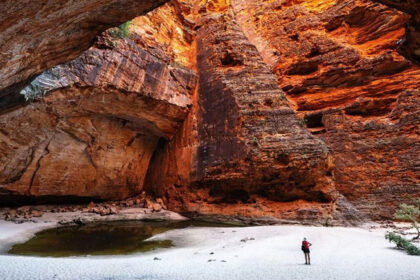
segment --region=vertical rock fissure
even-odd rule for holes
[[[54,136],[54,134],[48,141],[46,145],[38,159],[36,163],[35,169],[31,177],[27,191],[27,195],[31,195],[31,191],[34,181],[39,170],[41,166],[41,161],[45,156],[49,154],[49,146]]]

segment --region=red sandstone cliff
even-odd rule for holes
[[[65,62],[76,57],[91,46],[94,38],[101,32],[111,27],[116,26],[139,15],[143,14],[159,6],[169,0],[86,0],[82,1],[58,0],[1,0],[0,6],[0,112],[21,105],[24,101],[19,93],[34,77],[43,71],[57,64]]]
[[[334,174],[337,189],[367,213],[390,215],[389,206],[419,195],[419,130],[418,100],[420,85],[420,68],[399,53],[405,39],[406,27],[411,19],[407,14],[372,1],[342,1],[307,1],[287,7],[276,2],[258,5],[253,1],[231,1],[237,18],[248,37],[257,47],[267,63],[278,77],[278,82],[294,105],[294,109],[307,121],[307,127],[332,149],[335,160]],[[378,205],[387,206],[378,210]],[[267,24],[273,28],[267,29]]]
[[[22,92],[40,99],[31,105],[0,115],[0,171],[0,196],[4,199],[49,197],[58,201],[64,197],[116,199],[134,195],[143,190],[162,198],[172,210],[209,215],[307,220],[323,222],[331,217],[340,220],[357,220],[366,214],[375,218],[390,215],[397,204],[420,196],[419,118],[420,69],[417,65],[417,17],[408,7],[418,8],[417,3],[388,1],[346,0],[300,1],[178,0],[170,3],[134,20],[129,39],[116,39],[106,33],[99,37],[95,45],[76,59],[46,71]]]
[[[29,96],[39,96],[40,101],[1,116],[1,140],[0,144],[1,158],[0,191],[4,199],[13,199],[37,197],[44,198],[61,196],[66,197],[86,197],[102,199],[120,199],[138,194],[141,190],[150,159],[160,138],[169,139],[173,136],[184,119],[191,105],[191,93],[195,86],[196,76],[192,71],[182,67],[169,65],[169,59],[163,55],[157,57],[128,39],[116,39],[104,34],[94,46],[78,58],[65,64],[56,66],[39,76],[24,92]]]

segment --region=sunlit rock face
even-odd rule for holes
[[[281,137],[275,138],[275,125],[282,128],[284,138],[289,133],[297,137],[299,130],[291,124],[289,114],[282,115],[274,124],[270,121],[271,114],[289,106],[299,116],[304,119],[303,126],[322,142],[313,142],[312,153],[326,145],[331,152],[333,161],[321,156],[318,161],[309,156],[304,162],[313,166],[309,173],[296,177],[317,181],[332,178],[333,184],[322,184],[324,194],[333,185],[361,211],[357,215],[346,201],[341,204],[341,197],[332,200],[335,208],[349,217],[366,214],[371,217],[390,217],[396,205],[419,196],[418,157],[418,107],[419,69],[407,54],[416,50],[403,51],[406,46],[407,23],[412,21],[410,14],[370,1],[253,1],[183,1],[188,10],[186,17],[196,24],[197,68],[200,80],[192,111],[177,139],[162,147],[163,152],[156,155],[157,161],[168,163],[150,168],[150,189],[160,196],[167,196],[169,201],[178,202],[175,209],[211,214],[250,215],[266,214],[283,218],[317,218],[330,213],[315,203],[318,197],[305,188],[305,183],[285,175],[283,171],[293,166],[293,159],[282,168],[265,147],[271,139],[270,149],[281,156],[286,154]],[[285,142],[287,148],[299,146],[300,142],[291,137]],[[158,179],[151,170],[166,171],[168,175]],[[273,83],[267,69],[277,76],[277,82]],[[323,162],[332,169],[331,175],[328,167],[321,167],[315,163]],[[282,89],[290,102],[282,102]],[[304,144],[299,153],[305,158]],[[247,159],[255,165],[248,169]],[[262,57],[265,66],[258,67]],[[255,146],[249,145],[254,137]],[[271,167],[264,170],[265,163]],[[258,174],[266,174],[262,179]],[[255,46],[258,52],[252,51]]]
[[[169,139],[173,136],[185,118],[191,105],[191,95],[197,79],[192,71],[183,67],[170,65],[170,60],[163,52],[157,57],[131,40],[127,39],[117,39],[105,34],[99,37],[95,45],[76,59],[65,64],[58,65],[39,76],[21,93],[36,101],[32,104],[0,116],[1,129],[0,192],[3,200],[13,197],[35,198],[62,197],[109,199],[120,199],[138,194],[142,190],[146,172],[152,155],[160,138]]]
[[[308,129],[327,143],[332,150],[335,158],[335,178],[336,188],[368,214],[390,216],[394,205],[420,195],[418,155],[419,136],[418,91],[420,84],[420,68],[401,54],[411,57],[415,50],[402,51],[406,44],[410,16],[396,9],[370,1],[326,1],[256,1],[231,1],[238,21],[252,43],[256,45],[267,64],[278,77],[278,83],[294,106],[294,110],[305,119]]]
[[[20,105],[25,102],[18,93],[21,89],[27,85],[34,76],[55,65],[73,59],[91,46],[95,36],[108,28],[118,25],[137,16],[144,14],[168,1],[166,0],[98,0],[77,1],[67,0],[3,0],[0,5],[1,20],[0,25],[0,112]]]
[[[406,7],[418,8],[417,4],[409,1],[321,0],[317,1],[179,0],[168,3],[144,16],[133,19],[129,39],[115,39],[109,31],[97,38],[95,44],[78,58],[45,71],[20,93],[36,100],[31,105],[0,115],[1,197],[52,197],[57,200],[67,197],[117,199],[137,194],[142,191],[163,199],[170,209],[191,214],[258,219],[281,219],[326,222],[332,219],[355,222],[367,217],[389,217],[398,204],[420,196],[419,159],[419,104],[420,72],[416,57],[416,15]]]
[[[327,146],[303,127],[303,123],[292,110],[277,83],[276,77],[264,63],[256,48],[250,44],[238,25],[228,16],[211,14],[199,20],[200,27],[197,32],[197,69],[199,76],[199,83],[197,95],[199,109],[196,113],[197,128],[194,144],[191,168],[186,180],[159,192],[169,196],[169,203],[181,211],[196,212],[203,214],[238,215],[260,215],[271,208],[272,215],[279,218],[304,218],[317,219],[332,212],[330,201],[335,201],[337,197],[330,171],[332,167]],[[299,211],[284,212],[284,208],[293,207],[293,203],[300,200],[306,201],[310,210],[305,214],[305,206]],[[159,189],[166,186],[152,184],[157,182],[152,179],[150,188]],[[272,206],[258,209],[257,205],[266,201]],[[166,153],[171,158],[174,151],[170,148]],[[164,158],[168,165],[173,165],[173,160]],[[243,213],[245,207],[250,207],[249,214]],[[179,206],[176,201],[184,201]],[[185,146],[180,149],[191,149]],[[158,171],[155,177],[163,172]],[[184,160],[184,156],[177,160]]]

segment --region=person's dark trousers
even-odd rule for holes
[[[305,256],[305,264],[310,264],[310,253],[308,252],[304,252]]]

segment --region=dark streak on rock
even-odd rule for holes
[[[36,168],[33,174],[32,175],[29,186],[27,191],[27,195],[30,195],[31,193],[31,189],[33,185],[33,183],[37,173],[41,166],[41,161],[44,157],[45,156],[49,154],[49,149],[48,149],[52,139],[53,139],[54,136],[52,136],[49,140],[44,150],[37,161],[36,166]]]

